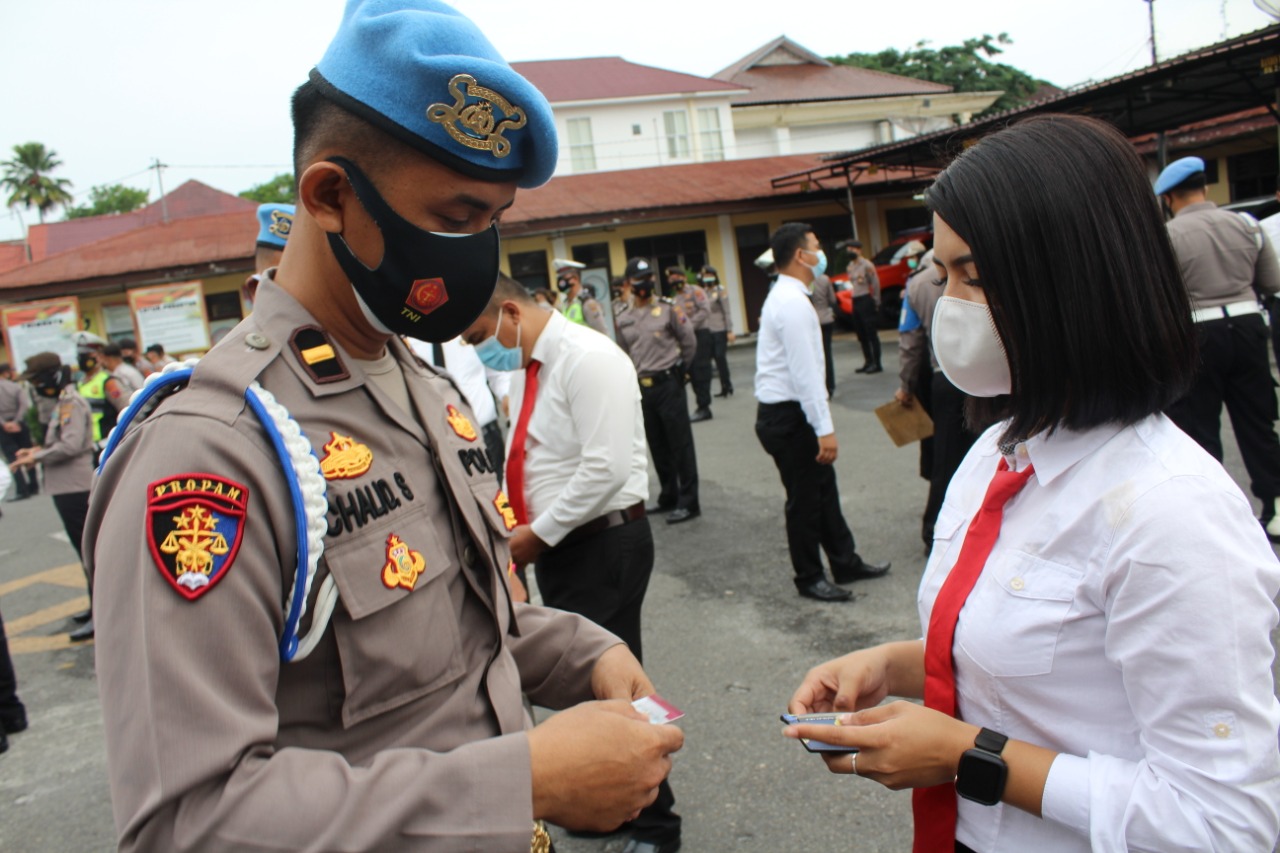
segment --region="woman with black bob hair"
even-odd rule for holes
[[[1189,302],[1141,160],[1124,137],[1103,122],[1081,117],[1046,116],[1029,119],[988,137],[959,156],[925,194],[934,215],[935,261],[946,277],[933,322],[933,345],[946,376],[1000,420],[979,438],[951,482],[917,600],[925,637],[856,651],[811,669],[791,700],[791,713],[838,713],[837,726],[795,725],[785,731],[859,751],[823,755],[830,770],[914,790],[915,851],[1271,851],[1280,835],[1280,713],[1271,670],[1280,566],[1244,495],[1218,463],[1160,413],[1190,382],[1195,359]],[[882,704],[889,695],[925,700]]]

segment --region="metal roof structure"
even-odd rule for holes
[[[1130,137],[1167,131],[1233,113],[1265,106],[1275,121],[1280,122],[1276,101],[1280,67],[1280,24],[1187,53],[1143,69],[1082,87],[944,131],[825,157],[823,166],[773,178],[774,189],[805,184],[835,190],[837,186],[822,186],[822,180],[839,180],[839,188],[856,183],[861,176],[886,168],[906,169],[923,180],[943,168],[963,150],[983,136],[1025,117],[1045,113],[1068,113],[1090,115],[1110,122]]]

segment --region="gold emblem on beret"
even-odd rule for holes
[[[272,221],[267,230],[271,233],[285,239],[289,236],[293,222],[293,215],[283,211],[275,210],[270,212]]]
[[[523,128],[528,120],[523,108],[516,107],[496,91],[479,85],[473,76],[466,74],[457,74],[449,81],[448,88],[456,100],[452,105],[438,103],[430,105],[426,112],[428,119],[441,125],[453,139],[470,148],[489,151],[498,159],[509,155],[512,149],[511,142],[502,135],[506,132]],[[506,118],[500,121],[495,121],[494,110],[495,105]],[[476,99],[468,104],[468,98]]]

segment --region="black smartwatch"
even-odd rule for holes
[[[975,740],[975,747],[964,752],[959,763],[956,784],[957,793],[966,799],[983,805],[992,806],[1000,802],[1005,788],[1008,770],[1001,754],[1008,740],[1007,736],[983,727]]]

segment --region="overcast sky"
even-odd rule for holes
[[[167,190],[190,178],[236,193],[290,168],[289,95],[321,56],[340,19],[344,0],[0,0],[0,159],[7,159],[14,144],[38,140],[57,152],[80,203],[93,185],[119,182],[157,192],[156,174],[147,168],[155,156],[168,166],[162,177]],[[922,39],[940,47],[986,33],[1007,32],[1015,42],[1000,59],[1062,87],[1104,79],[1149,63],[1146,0],[916,0],[904,4],[816,0],[792,5],[754,0],[642,0],[628,4],[595,0],[456,0],[510,61],[619,55],[632,62],[708,76],[782,34],[824,56],[907,47]],[[1248,0],[1155,0],[1157,45],[1162,59],[1269,25],[1270,20]],[[18,217],[6,208],[0,211],[0,240],[21,237]]]

